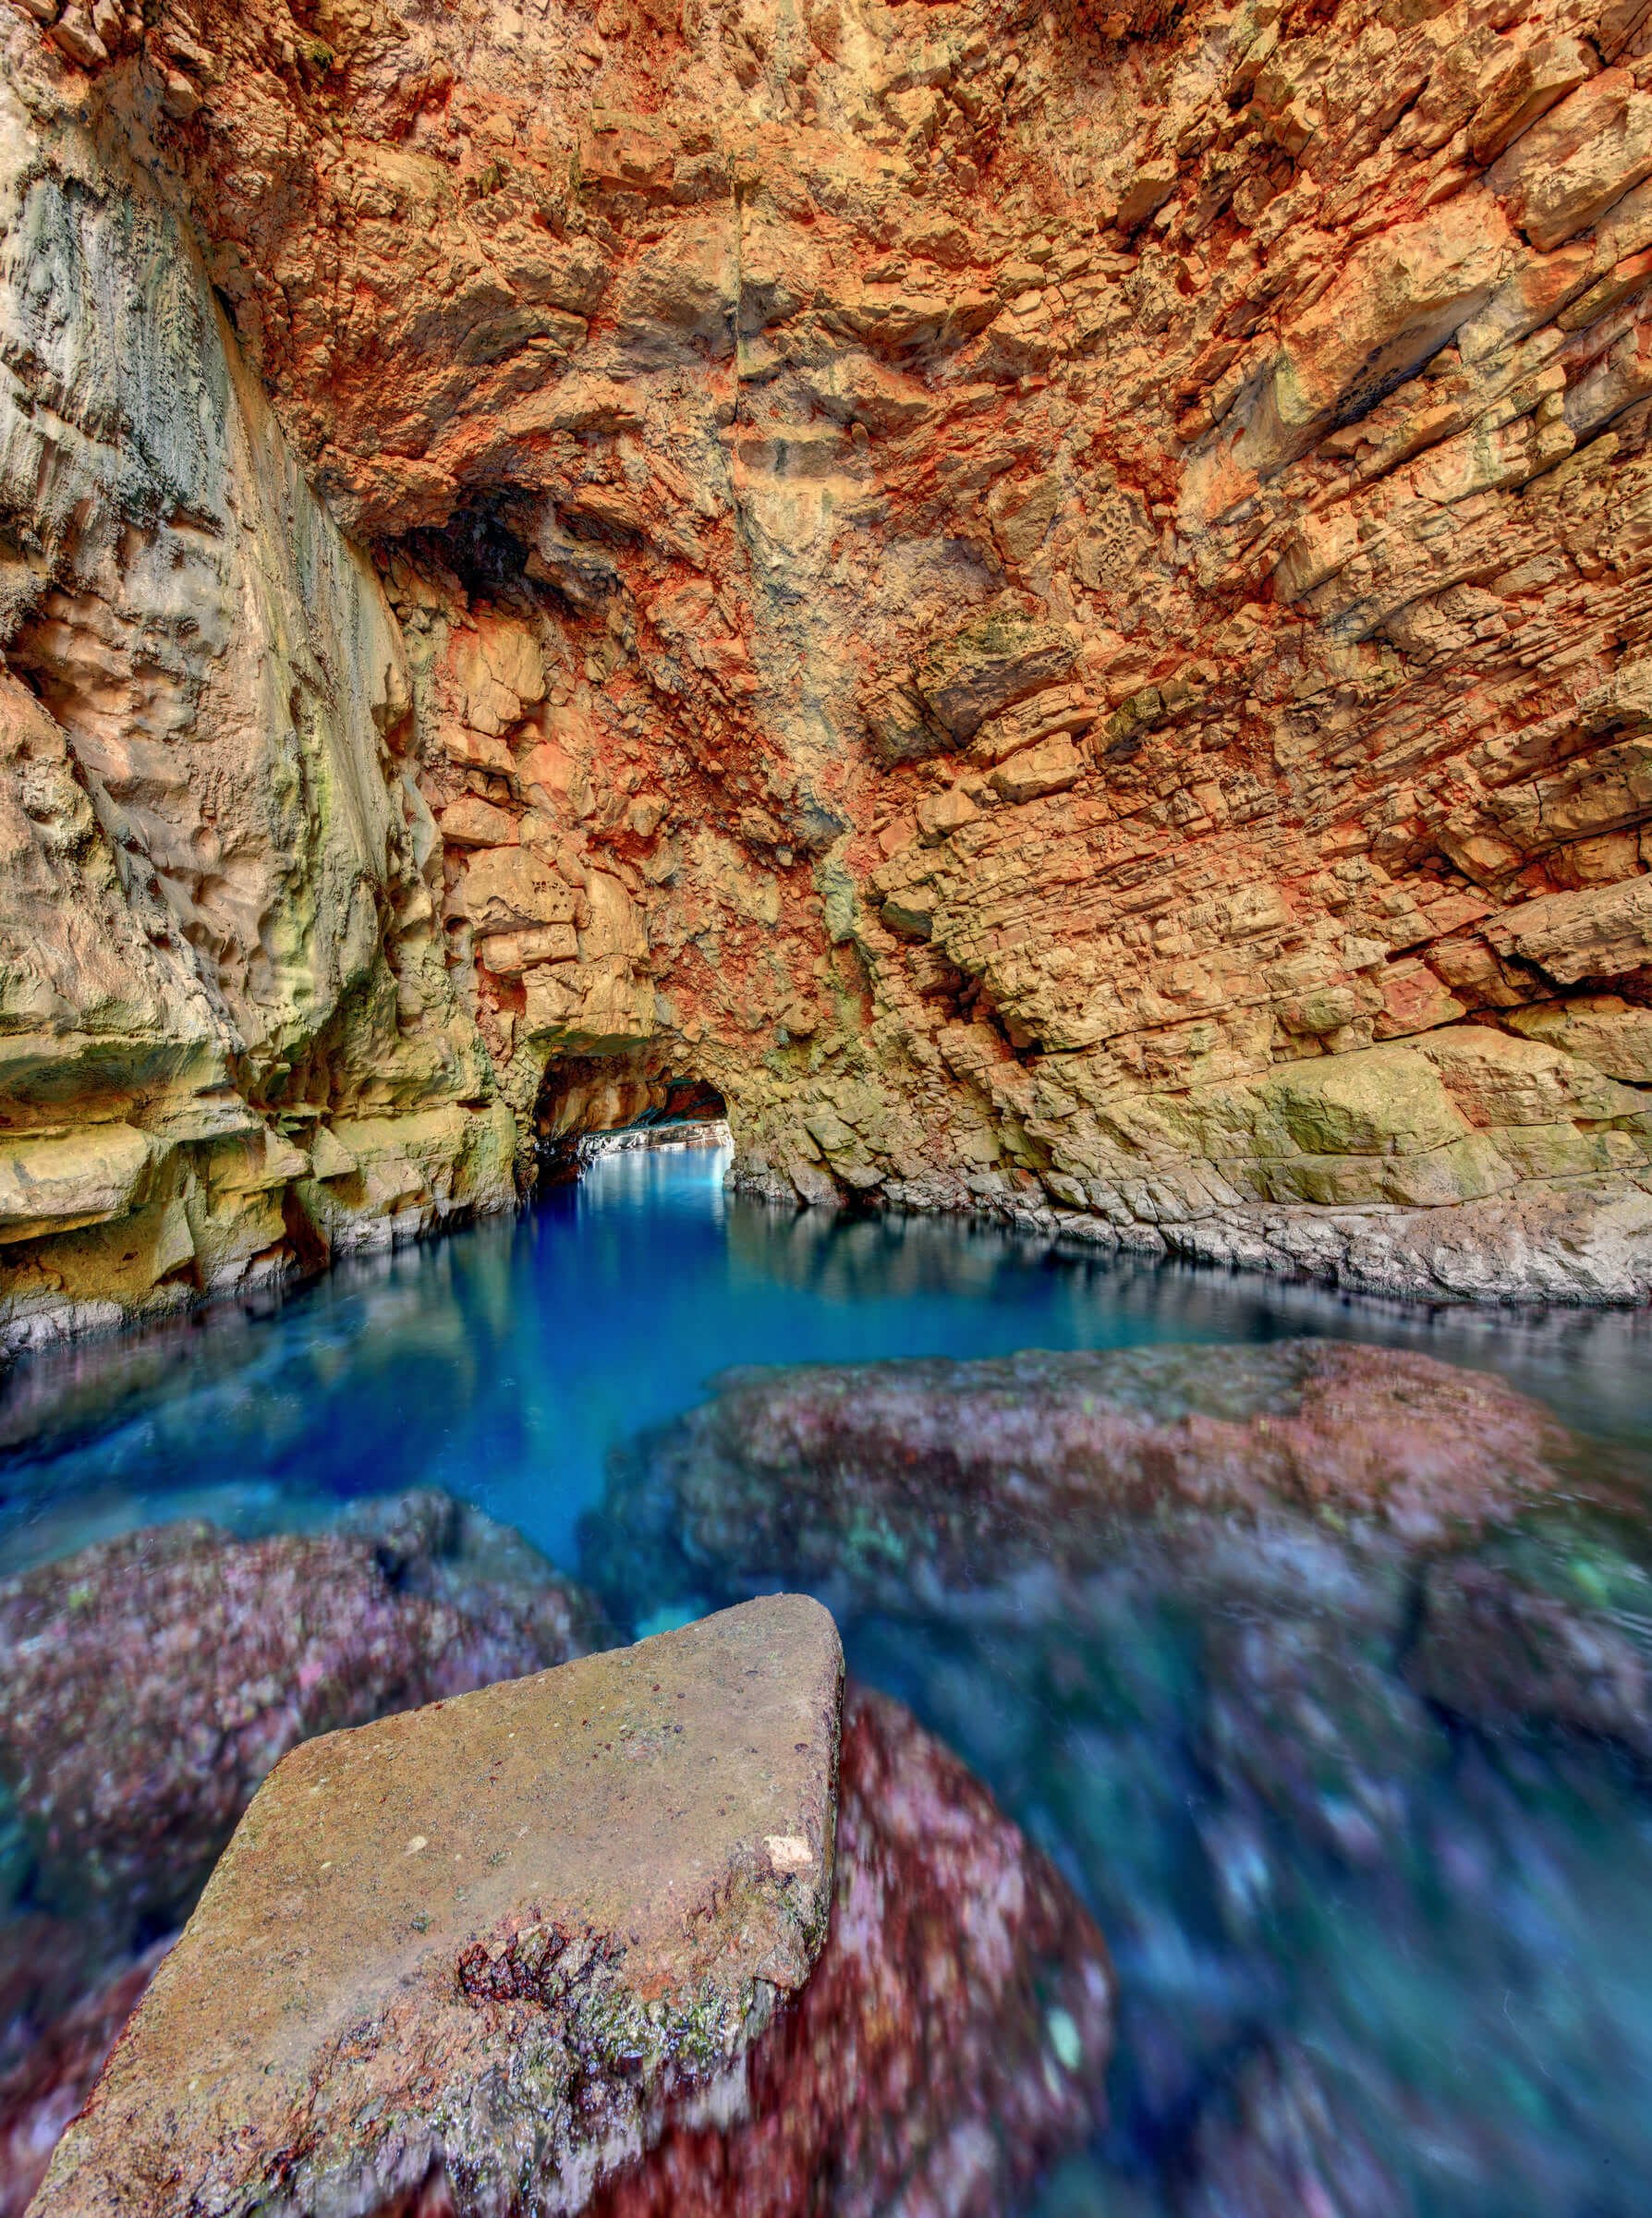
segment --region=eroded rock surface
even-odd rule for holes
[[[727,2129],[675,2122],[640,2166],[618,2178],[593,2206],[605,2218],[653,2218],[653,2213],[732,2218],[804,2210],[842,2212],[946,2212],[954,2218],[992,2218],[1015,2207],[1051,2159],[1091,2140],[1105,2118],[1104,2078],[1112,2041],[1113,1975],[1100,1934],[1065,1881],[997,1807],[984,1786],[893,1701],[851,1685],[844,1706],[833,1919],[820,1963],[797,2002],[757,2041],[746,2062],[746,2114]]]
[[[1652,1289],[1649,472],[1652,60],[1645,15],[1624,0],[1054,6],[1033,18],[1002,1],[435,6],[17,0],[4,47],[5,981],[4,1330],[13,1340],[173,1304],[508,1201],[532,1144],[662,1114],[698,1084],[726,1101],[743,1180],[789,1200],[975,1208],[1115,1243],[1435,1297],[1637,1302]]]
[[[830,1909],[843,1651],[830,1616],[808,1599],[779,1595],[626,1649],[313,1742],[288,1754],[257,1797],[178,1944],[164,1962],[83,2114],[64,2137],[34,2209],[39,2212],[233,2210],[372,2212],[444,2172],[466,2210],[580,2209],[601,2176],[639,2151],[668,2098],[716,2100],[746,2046],[807,1978],[825,1936]]]
[[[152,1529],[98,1544],[0,1583],[0,1669],[7,1692],[0,1731],[0,1771],[26,1825],[47,1892],[69,1903],[100,1897],[129,1918],[177,1914],[188,1907],[266,1773],[298,1741],[563,1663],[609,1640],[600,1608],[511,1533],[442,1494],[419,1493],[363,1506],[334,1530],[237,1542],[201,1521]]]
[[[1186,1347],[753,1370],[726,1374],[708,1402],[615,1455],[605,1506],[582,1529],[586,1572],[611,1597],[656,1593],[662,1602],[731,1577],[796,1578],[899,1610],[1043,1575],[1105,1570],[1124,1541],[1160,1529],[1207,1535],[1289,1520],[1411,1544],[1464,1536],[1561,1492],[1578,1476],[1576,1444],[1537,1405],[1495,1379],[1408,1353],[1348,1343],[1309,1339],[1258,1347]]]

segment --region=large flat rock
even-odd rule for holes
[[[777,1595],[635,1645],[306,1744],[286,1755],[260,1791],[79,2120],[64,2138],[34,2206],[35,2218],[161,2218],[161,2213],[366,2214],[443,2166],[464,2212],[578,2208],[600,2178],[645,2146],[667,2102],[716,2094],[782,1996],[802,1986],[824,1941],[832,1895],[842,1652],[832,1617],[808,1599]]]

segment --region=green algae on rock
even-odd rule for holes
[[[777,1595],[650,1640],[303,1746],[285,1759],[261,1791],[81,2114],[61,2143],[33,2210],[43,2218],[219,2212],[370,2213],[443,2169],[469,2211],[577,2210],[606,2172],[641,2151],[668,2096],[716,2098],[746,2045],[807,1978],[825,1939],[832,1893],[842,1651],[832,1618],[807,1598]]]

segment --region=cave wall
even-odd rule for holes
[[[546,6],[20,0],[6,12],[1,485],[8,856],[0,918],[0,1224],[10,1335],[171,1300],[509,1201],[547,1100],[559,1130],[628,1120],[691,1078],[727,1101],[743,1182],[783,1200],[974,1209],[1106,1244],[1293,1270],[1394,1293],[1637,1300],[1652,1290],[1652,47],[1644,9],[1497,0],[1105,8],[824,0]]]

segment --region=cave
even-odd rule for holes
[[[536,1186],[549,1186],[575,1179],[598,1154],[623,1147],[670,1144],[671,1139],[727,1139],[727,1103],[716,1086],[695,1075],[651,1076],[601,1059],[553,1063],[541,1084],[534,1117],[534,1175]]]
[[[1652,2155],[1652,14],[1646,0],[10,0],[0,52],[0,2218],[893,2218],[1271,2217],[1635,2218]]]

